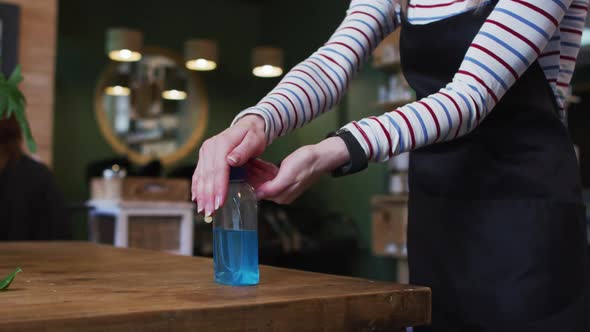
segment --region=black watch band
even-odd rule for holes
[[[364,170],[368,165],[368,160],[364,151],[361,145],[356,139],[352,133],[345,129],[341,129],[337,131],[329,134],[327,137],[337,137],[341,138],[344,142],[348,150],[350,156],[350,160],[345,164],[332,171],[332,176],[338,177],[355,173]]]

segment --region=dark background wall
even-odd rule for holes
[[[568,126],[572,139],[579,149],[579,154],[580,168],[582,176],[582,181],[584,188],[590,188],[590,130],[588,130],[590,123],[590,51],[587,45],[580,53],[572,81],[573,87],[573,94],[580,98],[580,103],[571,105],[568,111]]]
[[[121,1],[107,0],[93,1],[59,0],[58,42],[54,134],[54,170],[66,198],[71,201],[85,201],[88,197],[88,188],[84,176],[88,162],[114,156],[114,152],[100,134],[94,115],[93,98],[95,85],[102,70],[108,62],[104,50],[105,30],[110,27],[125,26],[140,29],[144,34],[144,44],[168,48],[181,52],[184,40],[194,37],[203,37],[217,40],[220,48],[219,70],[203,75],[209,98],[209,122],[205,139],[226,128],[239,111],[254,104],[277,83],[279,79],[262,79],[251,76],[250,53],[255,44],[270,43],[282,47],[286,55],[286,67],[290,68],[306,57],[325,42],[336,28],[344,16],[349,1],[327,1],[301,0],[294,3],[290,1],[273,1],[219,0],[212,1],[188,0],[147,1],[131,0]],[[337,212],[352,218],[359,227],[362,255],[356,258],[355,269],[351,274],[378,279],[392,279],[395,272],[392,260],[370,255],[370,196],[386,191],[386,169],[384,165],[372,165],[368,171],[342,179],[324,178],[295,204],[300,207],[315,209],[320,213]],[[378,112],[370,107],[376,97],[377,84],[386,78],[367,65],[353,83],[342,105],[304,128],[275,142],[263,156],[269,160],[278,162],[299,146],[319,142],[328,132],[337,128],[344,122]],[[76,234],[79,239],[86,238],[86,227],[83,219],[76,218]],[[193,165],[197,157],[196,151],[176,166]]]

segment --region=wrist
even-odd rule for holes
[[[235,124],[248,126],[256,130],[265,131],[265,121],[263,117],[259,115],[255,114],[248,114],[240,118]]]
[[[330,137],[314,145],[313,145],[315,156],[315,168],[324,173],[328,173],[345,164],[349,161],[350,157],[349,152],[346,145],[342,139],[338,137]]]

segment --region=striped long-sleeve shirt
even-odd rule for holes
[[[580,46],[582,31],[590,0],[499,0],[475,37],[452,81],[437,93],[384,114],[352,122],[344,127],[351,132],[362,146],[369,160],[384,161],[395,155],[429,144],[452,139],[464,135],[474,129],[494,107],[506,92],[537,58],[554,92],[558,105],[563,108]],[[352,0],[345,19],[325,45],[291,70],[272,91],[256,105],[241,112],[235,120],[246,114],[258,114],[265,119],[268,142],[305,124],[338,104],[350,81],[381,40],[399,26],[400,8],[396,1],[382,0]],[[411,0],[407,10],[408,21],[412,24],[426,24],[464,12],[482,4],[481,0]]]

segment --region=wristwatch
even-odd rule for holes
[[[331,133],[326,137],[337,137],[341,138],[344,142],[349,152],[350,160],[345,164],[332,171],[332,176],[336,177],[340,177],[346,175],[352,174],[364,170],[368,165],[368,160],[364,151],[362,147],[352,133],[345,129],[341,129]]]

